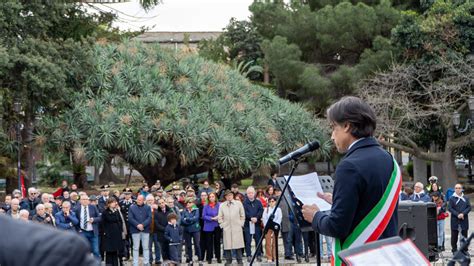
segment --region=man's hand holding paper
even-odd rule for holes
[[[324,193],[320,184],[318,176],[316,173],[310,173],[310,174],[299,176],[294,176],[290,181],[289,185],[294,194],[297,199],[303,203],[303,215],[305,219],[309,222],[311,222],[315,213],[318,211],[325,211],[331,209],[332,195],[329,193]]]

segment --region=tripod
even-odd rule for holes
[[[472,234],[467,238],[468,239],[464,238],[461,240],[462,243],[459,249],[454,255],[452,259],[448,262],[448,266],[454,266],[456,262],[458,262],[462,265],[470,265],[470,256],[468,252],[468,248],[472,239],[474,238],[474,233],[470,233]]]
[[[252,266],[258,252],[261,248],[263,243],[263,239],[270,227],[273,222],[276,211],[278,208],[285,192],[292,177],[294,172],[299,164],[299,161],[295,161],[288,178],[282,190],[282,195],[278,199],[275,207],[270,215],[268,219],[269,222],[267,222],[263,230],[263,232],[259,240],[258,244],[256,248],[256,252],[254,253],[250,262],[250,266]],[[279,264],[278,255],[276,255],[276,265],[278,266]],[[275,253],[278,253],[278,245],[276,242],[276,248],[277,252]]]
[[[275,207],[269,217],[267,223],[264,228],[261,236],[256,247],[256,251],[253,255],[250,262],[250,266],[252,266],[255,260],[258,250],[260,250],[262,246],[264,237],[270,228],[274,227],[275,223],[273,221],[276,211],[280,205],[280,201],[281,202],[288,187],[290,181],[295,171],[299,164],[298,159],[293,162],[295,162],[285,183],[282,190],[281,195],[278,199]],[[316,239],[317,265],[320,266],[321,264],[320,254],[319,239],[319,233],[316,233]],[[275,258],[276,266],[280,265],[279,264],[278,253],[278,241],[276,241],[276,254]],[[293,216],[296,217],[296,215]]]

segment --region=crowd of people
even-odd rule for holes
[[[405,201],[409,200],[415,202],[432,202],[436,204],[437,216],[437,221],[438,251],[445,251],[445,219],[450,216],[451,234],[451,250],[454,254],[458,248],[458,237],[460,232],[463,237],[467,237],[469,226],[468,215],[471,210],[470,199],[463,194],[463,186],[459,183],[454,186],[454,190],[448,189],[445,194],[442,188],[438,183],[438,179],[436,176],[432,176],[428,179],[429,183],[425,188],[422,182],[417,182],[412,188],[408,186],[404,187],[400,193],[399,201]]]
[[[285,260],[307,261],[316,254],[315,232],[302,232],[297,224],[297,220],[284,200],[277,208],[276,203],[282,192],[276,185],[276,174],[272,174],[265,189],[257,189],[251,186],[246,189],[245,193],[240,192],[238,184],[232,184],[228,190],[222,181],[216,181],[212,187],[206,179],[200,186],[190,184],[184,187],[174,182],[171,190],[167,191],[161,186],[159,181],[153,186],[144,185],[137,191],[127,188],[117,191],[106,185],[100,188],[100,195],[91,195],[79,190],[75,184],[70,185],[64,180],[61,187],[53,193],[43,193],[32,187],[28,188],[28,196],[24,198],[18,189],[5,197],[5,201],[0,204],[0,212],[14,219],[19,219],[65,230],[76,232],[85,238],[90,245],[91,252],[97,259],[105,261],[106,265],[122,265],[124,261],[133,259],[133,265],[139,265],[139,256],[143,255],[143,265],[167,263],[171,264],[196,262],[221,263],[231,264],[233,260],[242,265],[244,258],[249,262],[255,251],[259,262],[265,257],[268,262],[276,261],[276,244],[280,235],[284,245],[284,256]],[[270,222],[278,224],[265,234],[265,249],[255,250],[265,225]],[[326,239],[327,248],[324,259],[328,260],[331,253],[329,239]],[[273,221],[269,221],[270,215],[275,208],[276,212]],[[324,255],[322,246],[324,238],[320,238],[321,255]]]

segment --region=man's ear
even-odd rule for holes
[[[350,123],[346,122],[343,127],[345,133],[351,133],[352,129],[352,127]]]

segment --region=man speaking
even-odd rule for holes
[[[398,219],[396,210],[402,181],[401,172],[396,162],[388,152],[381,147],[373,136],[376,126],[375,113],[368,104],[356,97],[344,97],[330,107],[327,111],[327,116],[332,128],[332,138],[339,153],[346,153],[336,168],[333,194],[319,194],[317,195],[332,204],[331,212],[327,214],[321,213],[316,205],[303,205],[303,215],[306,220],[311,223],[314,230],[323,235],[333,237],[331,265],[341,265],[342,261],[338,256],[339,251],[362,245],[366,243],[398,235],[397,234]]]

